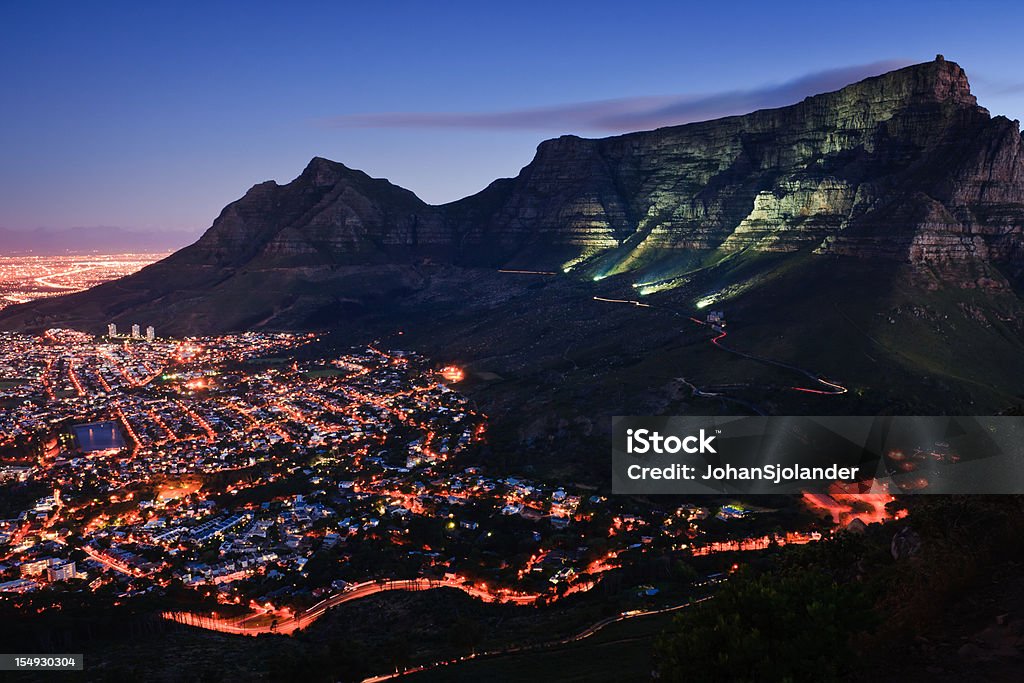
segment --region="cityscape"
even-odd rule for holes
[[[124,254],[55,255],[23,255],[13,256],[0,254],[0,310],[13,304],[25,303],[33,300],[86,290],[96,285],[131,274],[167,255],[167,253],[128,253]]]
[[[481,601],[536,607],[591,590],[606,572],[662,556],[706,557],[817,541],[837,530],[893,518],[892,495],[806,495],[793,527],[751,534],[749,520],[768,510],[734,501],[666,506],[611,499],[590,487],[489,472],[481,455],[487,441],[487,418],[457,391],[464,371],[454,366],[439,367],[414,352],[370,346],[323,358],[315,333],[251,333],[204,338],[162,339],[137,325],[125,336],[112,323],[105,337],[54,328],[39,336],[0,332],[0,454],[6,518],[0,520],[0,600],[34,611],[59,608],[61,592],[86,589],[115,603],[161,594],[193,609],[167,609],[162,617],[185,625],[236,634],[287,633],[309,626],[331,606],[386,590],[457,589]],[[720,580],[729,569],[711,563],[697,584]]]

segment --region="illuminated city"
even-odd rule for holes
[[[30,255],[10,256],[0,254],[0,309],[10,305],[85,290],[101,283],[131,274],[164,257],[167,253],[128,253],[122,254],[43,256]]]
[[[814,541],[828,531],[808,513],[803,528],[749,537],[735,535],[722,522],[756,515],[760,510],[739,504],[652,508],[522,476],[490,476],[477,457],[487,438],[487,421],[454,388],[465,374],[454,366],[436,367],[417,354],[372,346],[325,358],[315,353],[320,341],[314,334],[248,334],[176,340],[94,336],[55,328],[38,337],[4,332],[0,340],[0,426],[4,487],[20,496],[37,493],[0,523],[0,592],[5,600],[41,609],[34,592],[87,589],[119,601],[178,586],[219,617],[171,609],[166,618],[232,633],[290,632],[311,623],[330,606],[385,590],[451,587],[488,602],[537,605],[592,588],[602,573],[651,556],[688,551],[693,557]],[[832,512],[846,524],[885,521],[885,500],[841,503],[825,495],[806,498],[807,509]],[[480,554],[476,547],[518,551]]]

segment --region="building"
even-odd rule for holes
[[[148,326],[146,329],[146,340],[149,342],[153,342],[155,339],[155,330],[153,326]]]
[[[50,564],[50,558],[45,558],[41,559],[37,559],[24,562],[20,565],[20,573],[22,578],[42,575],[46,571]]]
[[[22,593],[36,590],[39,586],[33,581],[25,579],[17,579],[10,581],[0,583],[0,592],[15,592]]]
[[[137,324],[133,324],[131,330],[131,336],[133,339],[137,339],[141,338],[140,326]]]
[[[47,570],[48,578],[50,582],[62,581],[66,581],[77,577],[76,568],[76,563],[72,561],[53,563]]]
[[[26,480],[31,473],[33,468],[31,466],[11,465],[2,465],[0,468],[0,483],[7,481],[15,481],[22,482]]]
[[[723,311],[709,311],[706,320],[709,325],[714,325],[725,326],[725,317]]]
[[[117,337],[117,327],[115,323],[108,323],[108,337]]]

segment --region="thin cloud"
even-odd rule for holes
[[[1002,78],[994,78],[984,73],[978,73],[976,72],[972,74],[971,80],[972,84],[976,86],[988,95],[997,96],[1018,94],[1024,92],[1024,81],[1013,81]]]
[[[780,84],[762,88],[690,95],[642,97],[598,101],[498,112],[387,112],[346,115],[328,119],[323,122],[329,128],[471,128],[497,130],[539,130],[623,132],[707,120],[791,104],[811,95],[836,90],[848,84],[911,64],[904,60],[889,60],[817,72]]]
[[[1024,82],[1019,83],[1005,84],[997,87],[992,94],[996,95],[1007,95],[1024,93]]]

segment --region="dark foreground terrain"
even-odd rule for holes
[[[63,615],[51,615],[29,627],[9,614],[0,621],[0,635],[13,650],[84,652],[89,669],[81,681],[358,681],[364,677],[479,652],[534,645],[533,649],[429,669],[410,676],[409,681],[474,680],[529,681],[553,676],[572,681],[642,680],[659,670],[662,680],[708,681],[1015,681],[1024,658],[1024,559],[1018,539],[1024,524],[1019,497],[920,497],[904,522],[837,537],[821,544],[769,551],[750,561],[702,603],[676,612],[614,622],[579,642],[557,643],[631,605],[612,590],[595,599],[572,601],[541,610],[481,604],[457,592],[439,590],[407,594],[384,594],[338,607],[331,615],[295,636],[234,637],[186,628],[139,614],[71,606]],[[10,680],[44,680],[34,676],[12,676]]]

